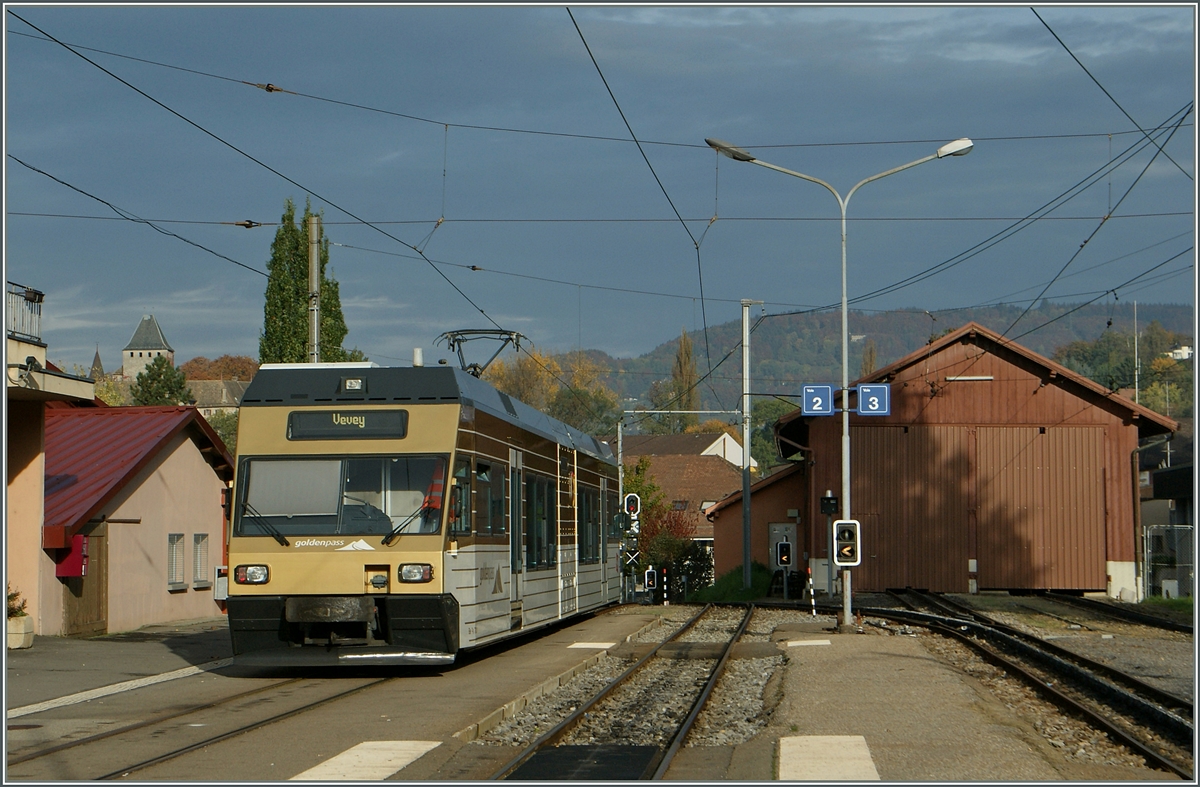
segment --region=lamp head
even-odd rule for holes
[[[721,154],[735,160],[749,162],[754,161],[757,159],[748,152],[721,140],[716,139],[706,138],[705,140],[707,144]]]
[[[950,156],[962,156],[968,154],[973,148],[973,142],[967,138],[961,138],[942,146],[938,149],[936,154],[938,158]]]

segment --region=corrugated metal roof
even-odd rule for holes
[[[45,526],[78,527],[95,515],[120,492],[126,483],[157,455],[158,451],[178,433],[190,427],[216,472],[224,479],[232,474],[232,460],[220,439],[194,407],[107,407],[103,408],[47,409],[45,417]]]

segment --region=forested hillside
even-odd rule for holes
[[[931,336],[940,335],[973,320],[1047,357],[1075,342],[1095,342],[1107,333],[1124,335],[1132,353],[1133,304],[1096,304],[1081,308],[1044,301],[1009,330],[1022,311],[1019,307],[1001,306],[928,313],[917,309],[880,312],[849,312],[851,381],[861,375],[864,352],[875,352],[874,368],[882,367],[925,345]],[[751,337],[753,393],[759,394],[794,394],[803,383],[839,383],[841,374],[840,348],[841,320],[839,311],[768,317],[759,321]],[[735,410],[741,392],[740,321],[709,326],[708,343],[715,372],[701,384],[701,406]],[[678,337],[637,358],[615,359],[598,352],[587,353],[592,361],[612,371],[603,380],[624,402],[632,399],[645,402],[652,382],[670,377],[679,341]],[[1192,339],[1193,307],[1185,304],[1138,304],[1138,327],[1142,332],[1154,320],[1165,330]],[[689,332],[700,376],[708,371],[703,331]]]

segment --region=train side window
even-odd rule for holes
[[[456,461],[454,476],[455,484],[452,490],[449,515],[450,519],[450,534],[455,535],[469,535],[471,531],[471,484],[470,459],[460,459]]]
[[[579,562],[584,563],[594,563],[599,561],[600,553],[599,545],[600,529],[600,499],[599,494],[596,490],[584,488],[580,493],[579,522]]]
[[[476,487],[476,533],[483,535],[503,535],[505,531],[504,515],[505,511],[505,466],[489,462],[479,461],[476,465],[475,477]]]
[[[526,479],[525,508],[526,544],[526,566],[530,569],[540,569],[556,566],[557,526],[555,511],[555,483],[550,479],[529,474]]]

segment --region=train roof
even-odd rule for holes
[[[368,406],[457,403],[474,407],[502,420],[600,460],[615,464],[614,454],[607,444],[499,391],[487,383],[461,370],[450,367],[384,367],[371,363],[319,363],[315,364],[264,364],[259,368],[241,400],[241,407],[322,406],[341,404]],[[347,385],[346,380],[363,380],[359,390]]]

